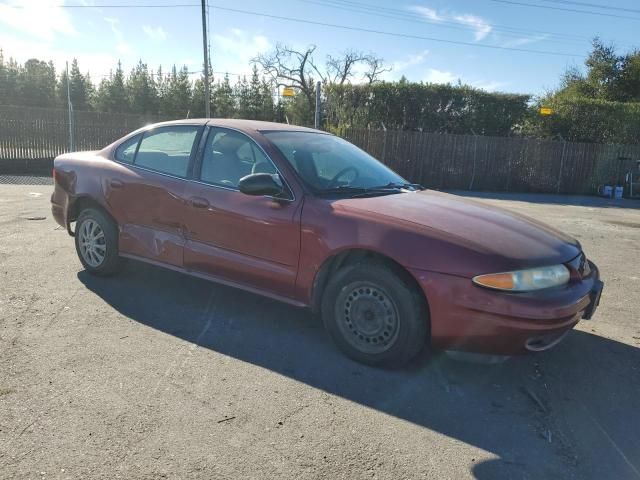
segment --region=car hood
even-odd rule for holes
[[[581,251],[580,243],[561,232],[533,219],[499,208],[479,203],[459,196],[428,190],[424,191],[365,198],[343,199],[334,204],[334,208],[340,208],[353,213],[359,212],[389,223],[403,224],[403,229],[433,240],[433,251],[437,252],[440,258],[430,258],[427,264],[437,270],[465,275],[563,263],[575,258]],[[446,256],[463,254],[462,250],[466,251],[469,262],[468,266],[450,267],[451,263],[460,265],[462,258],[452,259]],[[415,267],[426,266],[423,258],[404,254]],[[449,244],[451,248],[443,247],[443,243]],[[424,255],[430,256],[427,248]]]

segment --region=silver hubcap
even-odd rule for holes
[[[364,282],[349,287],[349,291],[339,307],[339,327],[345,339],[353,346],[364,353],[377,354],[387,351],[394,344],[399,332],[399,316],[395,304],[386,293],[376,286]]]
[[[83,259],[88,265],[95,268],[100,266],[104,261],[106,254],[106,241],[104,232],[99,224],[94,220],[88,219],[83,221],[79,228],[78,237],[80,252]]]

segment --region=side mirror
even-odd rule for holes
[[[258,173],[254,173],[241,178],[238,185],[240,192],[248,195],[259,196],[277,196],[283,192],[283,186],[278,174]]]

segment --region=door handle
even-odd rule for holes
[[[207,199],[200,197],[192,197],[190,200],[191,205],[196,208],[207,208],[211,205]]]
[[[125,184],[121,181],[116,179],[111,179],[109,182],[110,187],[115,188],[122,188],[124,185]]]

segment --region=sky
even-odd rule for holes
[[[209,0],[209,30],[213,71],[241,75],[250,72],[251,61],[257,54],[269,52],[278,42],[300,49],[316,44],[316,58],[320,63],[329,55],[337,56],[350,49],[378,55],[393,69],[383,75],[386,80],[396,80],[404,76],[411,81],[464,83],[491,91],[540,94],[557,87],[562,73],[570,66],[581,67],[590,49],[590,39],[597,35],[625,52],[640,44],[634,34],[640,26],[640,5],[637,0],[239,0],[233,2]],[[95,83],[110,73],[120,59],[126,72],[141,59],[153,69],[184,65],[197,76],[202,67],[202,20],[199,0],[0,0],[0,45],[5,57],[12,57],[21,62],[33,58],[53,61],[58,69],[64,68],[65,61],[77,58],[82,72],[90,71]],[[148,8],[120,8],[124,5],[144,5]],[[166,8],[148,7],[152,5],[174,5]]]

